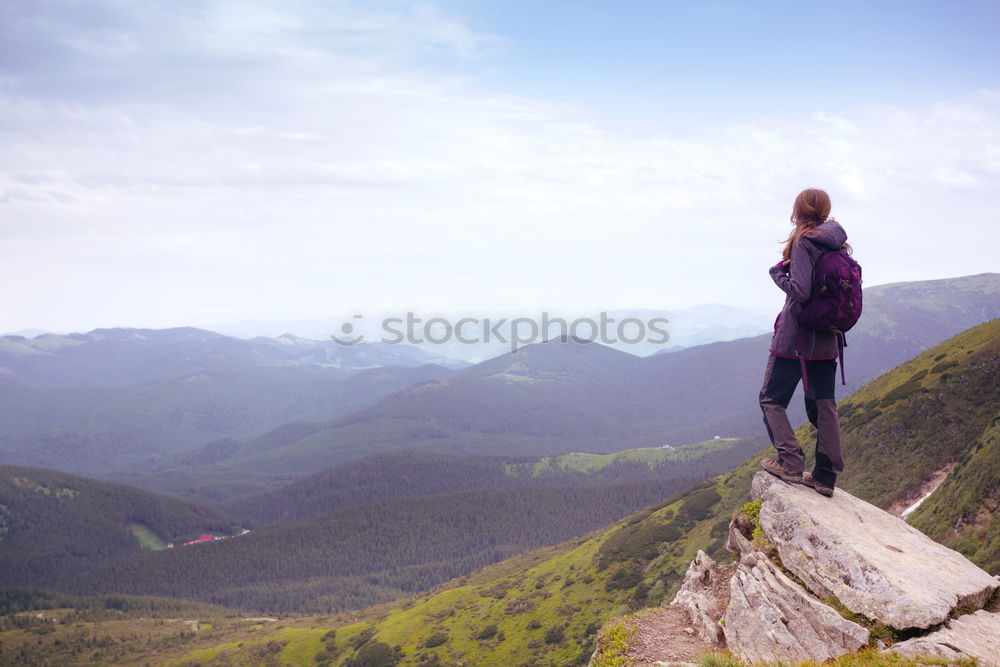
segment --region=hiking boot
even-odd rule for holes
[[[761,461],[761,466],[764,470],[786,482],[797,484],[801,484],[803,480],[803,476],[802,472],[795,472],[788,469],[781,465],[777,460],[770,458],[763,458]]]
[[[802,476],[801,484],[812,487],[819,493],[827,497],[832,497],[834,493],[834,488],[818,483],[811,473],[805,472]]]

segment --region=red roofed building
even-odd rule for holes
[[[201,534],[196,540],[190,541],[183,544],[185,546],[213,541],[216,538],[210,534]]]

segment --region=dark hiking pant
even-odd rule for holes
[[[805,405],[809,421],[817,428],[816,463],[812,473],[817,482],[825,486],[834,487],[838,476],[843,470],[839,420],[835,400],[836,370],[836,359],[824,360],[809,360],[805,361],[808,378],[808,391],[805,397]],[[778,454],[778,462],[793,473],[804,469],[804,454],[787,416],[786,409],[801,378],[800,360],[769,355],[759,400],[764,422],[770,439]]]

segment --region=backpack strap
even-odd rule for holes
[[[846,385],[845,369],[844,362],[844,349],[847,345],[846,340],[846,336],[842,331],[836,330],[838,343],[838,353],[840,365],[840,369],[842,381],[842,385]]]

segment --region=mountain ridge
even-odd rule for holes
[[[289,474],[332,465],[372,451],[417,446],[436,452],[476,452],[484,449],[508,455],[542,455],[572,450],[600,453],[628,448],[682,444],[715,437],[759,433],[759,410],[755,399],[766,358],[769,335],[689,348],[668,354],[638,357],[594,343],[538,343],[461,370],[448,377],[401,389],[368,406],[315,427],[300,443],[283,441],[273,448],[266,433],[248,442],[206,474],[273,469]],[[850,333],[846,356],[847,392],[929,347],[992,314],[1000,317],[1000,274],[984,274],[965,278],[908,283],[867,289],[868,306],[857,328]],[[793,420],[805,419],[800,399],[794,397],[789,411]],[[899,290],[909,295],[896,303]],[[924,307],[936,314],[929,319]]]
[[[304,617],[285,621],[286,629],[232,624],[194,647],[171,653],[181,660],[238,662],[274,643],[276,654],[291,663],[308,664],[324,651],[324,662],[343,666],[366,644],[400,645],[406,664],[465,661],[487,664],[501,657],[505,664],[587,663],[599,627],[616,615],[663,603],[678,588],[686,568],[700,548],[714,555],[724,552],[730,518],[750,497],[750,481],[758,470],[759,454],[731,471],[660,502],[603,529],[478,570],[403,601],[332,617]],[[967,499],[990,499],[991,475],[961,479],[958,470],[977,472],[981,457],[995,441],[995,406],[1000,403],[995,364],[1000,356],[1000,321],[991,321],[959,334],[884,375],[844,401],[843,440],[848,466],[843,487],[886,508],[925,482],[923,470],[933,472],[943,465],[954,465],[953,484],[960,484]],[[961,544],[968,534],[948,534],[944,539],[993,572],[994,551],[975,552],[975,544]],[[911,417],[933,407],[952,415],[947,422]],[[912,469],[899,468],[899,448],[906,444],[916,455]],[[972,443],[962,431],[948,432],[955,419],[981,432]],[[796,431],[809,450],[810,426],[802,426]],[[896,486],[883,485],[877,473],[884,469]],[[919,527],[921,507],[910,519]]]

